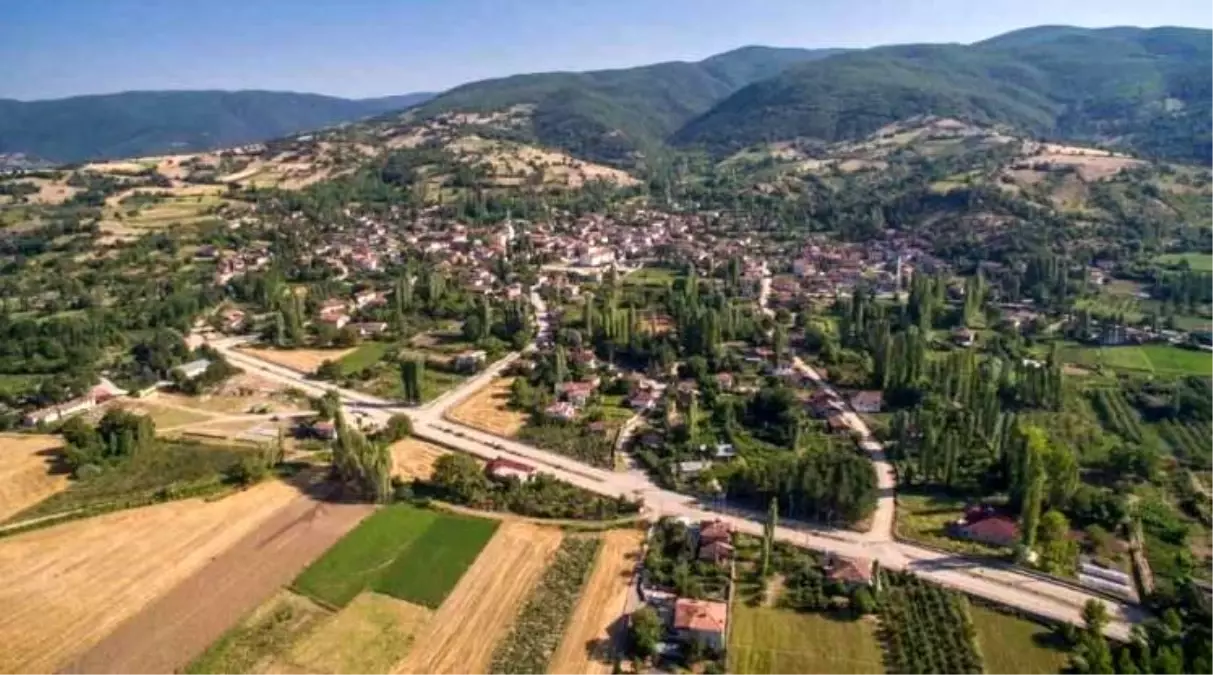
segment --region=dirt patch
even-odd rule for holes
[[[184,667],[242,617],[257,608],[375,509],[372,505],[321,502],[291,485],[272,483],[214,504],[219,507],[229,501],[245,511],[225,512],[225,519],[216,525],[219,534],[208,531],[209,539],[192,536],[191,530],[177,522],[160,525],[159,539],[189,539],[191,546],[183,547],[176,542],[161,545],[161,550],[173,549],[178,558],[202,557],[204,563],[179,574],[180,583],[125,622],[69,666],[72,672],[173,672]],[[172,556],[155,556],[160,574],[184,566]],[[235,502],[241,497],[259,492],[254,502]],[[223,546],[212,545],[211,541],[222,541]]]
[[[285,590],[279,592],[230,630],[197,659],[191,662],[185,672],[194,673],[249,673],[270,671],[273,656],[286,652],[300,636],[307,634],[319,623],[332,616],[332,612],[303,596]]]
[[[364,592],[343,609],[322,623],[294,645],[283,663],[275,662],[266,669],[270,672],[303,673],[387,673],[407,655],[417,633],[423,629],[433,613],[427,608],[373,592]]]
[[[440,457],[449,453],[444,448],[411,438],[397,442],[391,446],[393,465],[393,474],[406,479],[417,478],[428,480],[432,475],[434,462]]]
[[[510,388],[515,378],[497,378],[476,392],[469,398],[447,413],[447,417],[456,422],[490,433],[513,438],[526,423],[528,418],[526,413],[509,408]]]
[[[594,568],[588,580],[560,645],[549,664],[549,673],[609,673],[613,663],[613,648],[622,646],[622,617],[636,566],[643,537],[641,532],[634,530],[612,530],[602,536],[603,543]]]
[[[214,415],[185,407],[179,407],[170,404],[162,405],[155,402],[155,398],[147,399],[119,399],[107,405],[104,409],[115,407],[137,414],[151,417],[156,426],[158,431],[164,431],[214,420]],[[99,419],[104,411],[98,411],[95,416]]]
[[[433,617],[428,627],[418,635],[414,648],[396,671],[402,673],[486,673],[497,642],[507,634],[517,614],[554,554],[562,538],[559,530],[520,523],[505,522]]]
[[[341,349],[294,349],[288,350],[240,347],[240,351],[254,357],[304,373],[311,374],[325,361],[336,361],[355,350],[355,348]]]
[[[298,489],[278,482],[265,484],[218,501],[185,500],[82,520],[0,540],[0,569],[5,570],[5,583],[0,586],[0,603],[6,610],[0,617],[0,671],[51,672],[97,644],[111,631],[198,570],[299,496]],[[198,589],[190,604],[197,607],[202,598],[216,599],[220,588]],[[144,649],[156,646],[150,639]]]
[[[57,449],[63,447],[63,438],[51,435],[32,435],[0,434],[0,522],[66,488],[69,482],[68,476],[64,471],[55,472],[60,455]]]

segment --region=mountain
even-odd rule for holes
[[[788,66],[834,55],[843,51],[834,49],[791,49],[751,46],[716,55],[698,62],[669,62],[627,69],[529,74],[474,82],[451,89],[416,109],[415,115],[424,118],[455,112],[489,112],[523,106],[530,108],[529,136],[543,144],[564,148],[580,156],[600,161],[627,162],[635,151],[659,145],[670,134],[729,95],[752,82],[776,75]]]
[[[0,99],[0,154],[19,153],[46,160],[61,162],[197,151],[256,142],[410,107],[433,97],[429,92],[359,100],[300,93],[255,91],[137,91],[26,102]]]
[[[805,137],[831,141],[860,137],[892,122],[927,113],[986,123],[1003,123],[1033,134],[1114,143],[1148,155],[1209,162],[1213,87],[1211,31],[1172,27],[1087,29],[1062,26],[1043,26],[1013,32],[970,45],[904,45],[849,52],[789,66],[780,73],[744,87],[670,135],[672,143],[726,152],[759,142]]]

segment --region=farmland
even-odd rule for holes
[[[296,638],[320,623],[327,614],[326,610],[304,597],[285,591],[278,594],[218,640],[188,666],[186,673],[243,673],[260,672],[269,656],[286,651]]]
[[[329,606],[344,607],[361,592],[368,589],[379,591],[400,599],[434,607],[439,605],[492,536],[498,524],[494,521],[434,512],[405,505],[395,505],[380,510],[343,539],[306,570],[294,584],[296,590]]]
[[[881,632],[891,670],[904,673],[962,673],[977,672],[982,669],[981,659],[971,638],[972,625],[967,612],[967,603],[962,596],[909,575],[884,573],[882,582],[885,588],[880,608]]]
[[[57,450],[64,443],[59,436],[2,434],[0,438],[0,522],[25,509],[68,487],[69,483],[65,470],[55,470],[59,455]]]
[[[824,614],[795,612],[779,609],[752,606],[736,601],[731,608],[728,650],[728,672],[752,674],[783,673],[885,673],[880,644],[876,638],[874,624],[867,620],[840,620]]]
[[[319,366],[326,361],[338,362],[347,355],[353,353],[356,349],[280,349],[243,347],[239,350],[256,358],[271,362],[307,374],[314,373]]]
[[[1120,391],[1111,389],[1099,389],[1092,393],[1093,406],[1105,428],[1132,442],[1139,443],[1143,441],[1143,430],[1137,413],[1130,406]]]
[[[582,588],[592,568],[602,541],[595,537],[565,539],[517,619],[512,631],[495,648],[491,668],[493,673],[532,673],[545,672],[563,634],[563,630],[574,610]]]
[[[450,411],[448,415],[452,420],[486,432],[506,437],[514,437],[525,424],[528,417],[526,413],[509,408],[510,391],[514,378],[499,378],[494,380]]]
[[[1208,376],[1213,370],[1213,353],[1182,348],[1165,344],[1151,344],[1139,346],[1122,346],[1114,347],[1082,346],[1070,344],[1062,349],[1062,358],[1067,362],[1090,368],[1107,368],[1115,370],[1128,370],[1148,372],[1168,376],[1176,376],[1192,374]]]
[[[434,461],[448,452],[442,448],[414,438],[407,438],[393,444],[390,448],[393,464],[393,474],[407,480],[417,478],[428,480],[432,475]]]
[[[1068,655],[1064,649],[1047,644],[1052,637],[1050,629],[1036,623],[977,605],[970,605],[969,612],[975,629],[987,672],[1026,675],[1058,673],[1066,666]]]
[[[509,630],[519,609],[543,573],[561,541],[560,530],[516,522],[505,522],[475,563],[433,616],[427,627],[418,634],[412,650],[396,671],[404,673],[467,673],[488,671],[494,647]]]
[[[344,375],[349,375],[357,373],[378,363],[390,350],[393,345],[383,342],[365,342],[339,359],[337,363]]]
[[[1161,421],[1157,427],[1160,436],[1165,440],[1177,457],[1184,459],[1190,462],[1195,461],[1208,464],[1209,439],[1213,437],[1213,429],[1208,422],[1181,422],[1174,420],[1167,419]]]
[[[0,671],[51,672],[65,665],[169,590],[204,567],[299,495],[295,487],[276,482],[266,483],[218,501],[184,500],[81,520],[0,540],[0,567],[6,571],[5,583],[0,588],[0,599],[7,611],[0,618]]]
[[[1168,265],[1176,265],[1186,261],[1190,268],[1195,271],[1213,271],[1213,254],[1207,253],[1192,252],[1190,253],[1184,253],[1166,254],[1158,256],[1154,261]]]
[[[643,535],[637,530],[610,530],[602,536],[602,547],[595,566],[560,644],[548,667],[550,673],[609,673],[612,665],[612,647],[624,636],[611,633],[612,628],[620,620],[638,562]],[[589,649],[590,644],[596,645],[593,650]]]

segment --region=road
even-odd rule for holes
[[[654,516],[686,517],[695,520],[719,518],[728,522],[738,531],[761,535],[763,527],[761,513],[750,517],[717,511],[691,497],[655,486],[647,477],[633,472],[613,472],[593,467],[549,451],[459,425],[443,417],[445,412],[472,394],[522,355],[515,351],[446,395],[421,407],[407,407],[363,393],[319,383],[294,370],[253,357],[234,348],[238,342],[229,340],[211,344],[234,364],[272,380],[317,396],[333,389],[347,406],[381,422],[395,413],[411,416],[416,437],[486,459],[507,455],[521,459],[566,482],[600,494],[643,499],[647,510]],[[776,530],[776,538],[800,546],[850,557],[862,557],[878,560],[884,568],[910,571],[948,587],[1058,621],[1081,624],[1081,607],[1089,599],[1099,599],[1108,605],[1112,619],[1106,631],[1111,637],[1127,640],[1131,624],[1143,618],[1140,608],[1113,601],[1042,577],[896,541],[891,537],[894,502],[891,470],[863,421],[851,412],[851,423],[875,461],[882,493],[870,531],[861,533],[786,522]],[[820,376],[802,361],[796,365],[811,379],[820,380]]]

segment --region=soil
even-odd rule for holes
[[[277,507],[249,527],[239,528],[233,544],[207,556],[209,562],[182,576],[180,583],[128,619],[107,636],[68,665],[68,672],[154,673],[179,671],[248,613],[264,603],[375,509],[373,505],[326,502],[280,482],[248,491],[247,495],[265,487],[264,493],[274,492]],[[182,538],[183,528],[175,523],[170,527],[162,527],[163,536]],[[220,523],[221,538],[229,538],[230,522]],[[173,570],[172,558],[160,561],[160,569]],[[313,485],[308,492],[323,492],[322,487]],[[238,519],[238,515],[229,515],[228,521]]]
[[[300,499],[297,488],[275,481],[211,502],[193,499],[129,510],[55,526],[0,540],[0,569],[5,570],[5,581],[0,587],[0,605],[7,610],[0,615],[0,672],[52,672],[100,643],[113,630],[199,571],[291,502]],[[195,588],[187,602],[192,606],[220,599],[218,588]],[[156,645],[148,634],[140,634],[117,653],[136,653]],[[87,667],[100,669],[106,662],[89,660]],[[170,619],[166,616],[159,627],[172,630]],[[169,671],[173,665],[155,669]]]
[[[59,467],[60,457],[58,450],[63,444],[62,437],[49,435],[0,434],[0,522],[66,488],[69,482],[65,467]]]
[[[377,593],[363,592],[343,609],[314,628],[308,635],[296,642],[283,662],[274,662],[266,669],[271,672],[300,673],[380,673],[390,671],[409,651],[416,633],[421,631],[432,615],[431,609]]]
[[[295,349],[285,350],[262,348],[241,348],[241,351],[253,356],[304,373],[313,373],[325,360],[336,361],[355,350],[354,348],[344,349]]]
[[[506,522],[502,526],[433,617],[426,629],[418,635],[412,650],[396,672],[403,673],[484,673],[488,670],[496,643],[507,635],[518,613],[553,556],[562,538],[560,530],[521,523]]]
[[[473,428],[504,437],[514,437],[525,424],[528,417],[526,413],[508,408],[510,389],[514,378],[497,378],[446,414],[450,419]]]
[[[432,475],[434,462],[440,457],[449,453],[444,448],[411,438],[394,443],[390,448],[393,461],[393,475],[398,475],[405,479],[420,478],[427,481]]]
[[[622,620],[644,535],[636,530],[612,530],[602,536],[603,543],[594,568],[588,580],[560,645],[549,664],[549,673],[609,673],[612,668],[612,654],[625,638]]]

